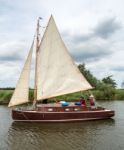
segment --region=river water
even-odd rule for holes
[[[116,116],[111,119],[95,121],[88,121],[77,123],[54,123],[50,124],[46,123],[42,124],[38,123],[16,123],[12,121],[11,116],[11,110],[5,106],[0,106],[0,150],[124,150],[124,101],[115,101],[113,102],[99,102],[99,104],[107,108],[110,108],[116,111]]]

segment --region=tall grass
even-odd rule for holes
[[[97,100],[109,100],[107,99],[106,98],[104,94],[103,96],[103,93],[98,90],[94,90],[89,92],[88,91],[80,92],[75,93],[61,96],[55,98],[51,98],[50,101],[51,102],[60,100],[73,101],[79,100],[80,96],[83,95],[87,100],[88,98],[91,93],[94,94]],[[13,93],[13,90],[0,90],[0,104],[8,104],[10,100]],[[117,88],[115,95],[112,100],[124,100],[124,89],[122,90],[123,89],[119,90]],[[33,90],[30,90],[29,95],[29,100],[32,102],[34,98],[34,94]]]
[[[14,91],[15,90],[0,90],[0,104],[8,104],[11,98]],[[32,102],[34,97],[33,90],[30,90],[29,95],[30,102],[31,100]],[[22,92],[22,94],[23,94],[23,93]]]
[[[118,89],[117,91],[116,89],[115,99],[118,100],[124,100],[124,89]]]
[[[13,91],[11,90],[0,90],[0,104],[8,104],[11,98]]]

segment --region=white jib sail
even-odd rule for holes
[[[31,47],[27,58],[22,71],[19,79],[16,86],[15,90],[8,106],[10,107],[16,105],[28,102],[29,90],[29,86],[30,70],[32,57],[33,47],[34,42],[33,42]]]
[[[37,91],[37,100],[53,97],[66,94],[80,91],[87,90],[92,88],[83,75],[82,75],[69,54],[67,49],[62,40],[55,23],[53,18],[52,15],[48,23],[47,27],[40,45],[39,51],[38,62],[38,66]]]

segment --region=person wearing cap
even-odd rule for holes
[[[90,104],[91,108],[94,109],[96,108],[95,99],[95,98],[92,94],[89,96]]]

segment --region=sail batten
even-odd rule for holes
[[[79,91],[87,90],[92,88],[85,78],[80,72],[69,53],[59,33],[53,18],[52,15],[49,21],[45,32],[39,48],[38,65],[37,93],[37,99],[40,100],[46,98],[57,96]]]
[[[27,58],[22,71],[19,79],[16,86],[15,90],[8,106],[10,107],[13,106],[21,104],[28,102],[29,89],[29,85],[30,71],[31,65],[32,55],[34,42],[33,42],[31,47]]]

